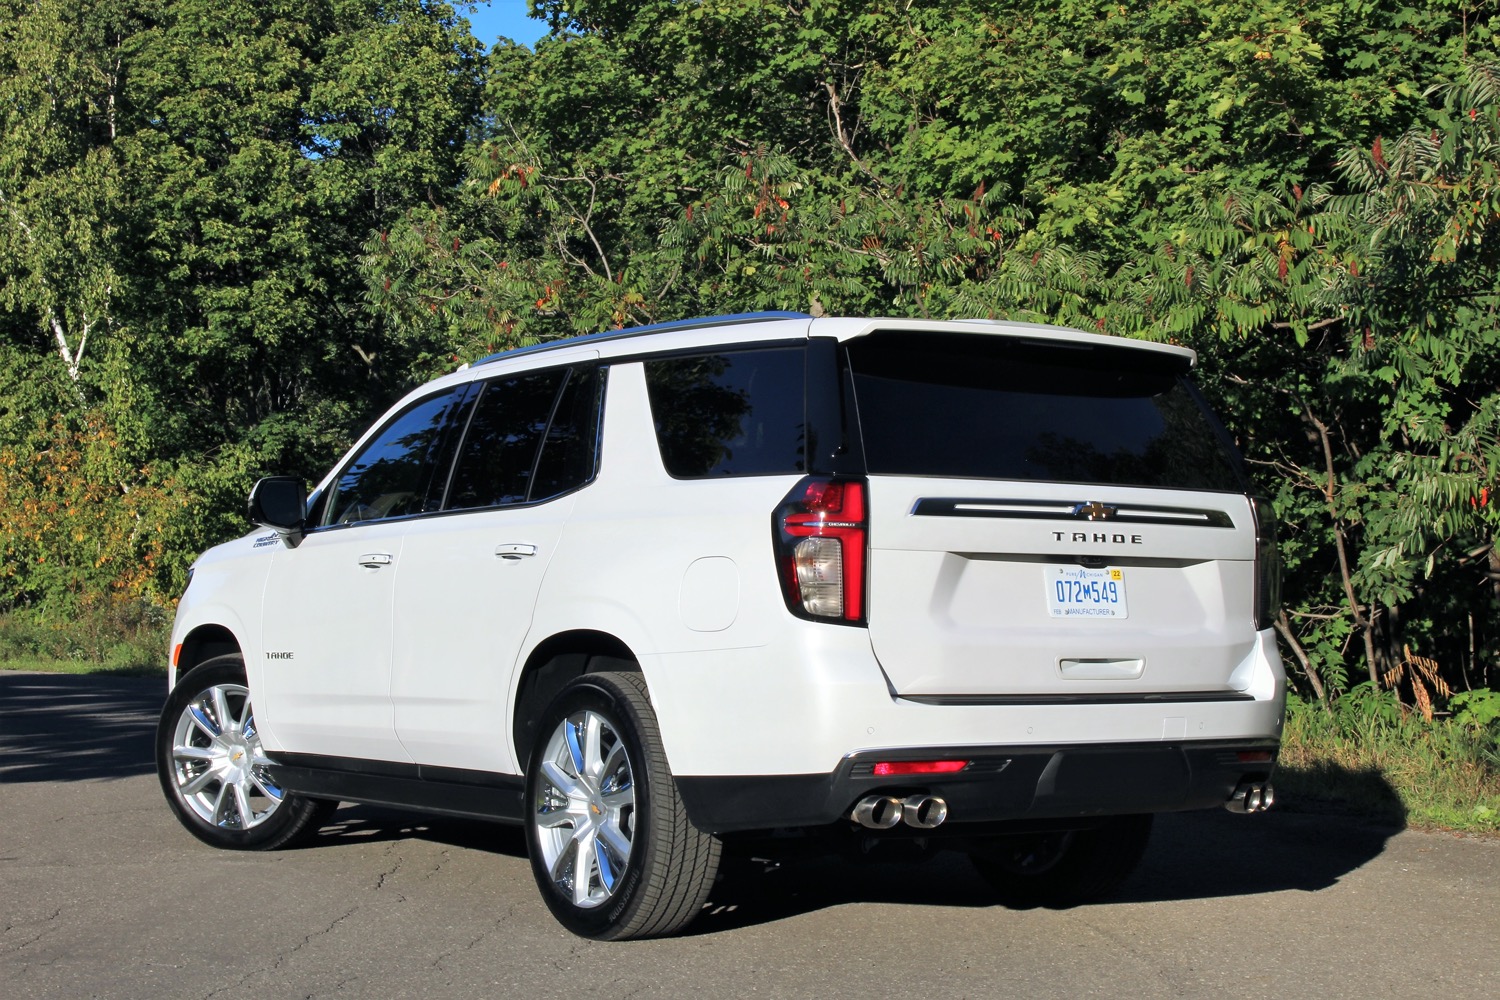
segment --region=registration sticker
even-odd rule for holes
[[[1125,582],[1122,569],[1108,567],[1099,569],[1051,566],[1046,569],[1044,577],[1049,613],[1052,617],[1071,618],[1128,618]]]

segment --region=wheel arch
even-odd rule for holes
[[[556,634],[539,643],[529,654],[517,680],[511,729],[516,761],[521,772],[525,773],[536,737],[539,716],[565,684],[581,675],[606,671],[639,673],[641,669],[635,653],[625,642],[610,633],[595,630],[579,629]]]
[[[175,681],[197,665],[219,656],[237,653],[243,655],[244,650],[236,635],[225,626],[215,623],[208,623],[193,628],[182,641],[180,651],[174,658]]]

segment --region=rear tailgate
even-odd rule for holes
[[[1256,525],[1237,455],[1185,377],[1194,357],[1188,350],[1065,331],[1032,328],[967,332],[878,330],[844,345],[870,487],[868,623],[874,648],[894,691],[904,696],[979,698],[1221,697],[1249,683],[1235,671],[1250,661],[1254,644]]]
[[[904,696],[1031,697],[1175,694],[1223,695],[1249,683],[1235,671],[1249,660],[1255,641],[1252,612],[1255,539],[1250,505],[1244,497],[1217,493],[1175,494],[1119,488],[1079,491],[1059,500],[1056,489],[965,480],[871,476],[869,628],[875,651],[894,691]],[[1108,520],[1087,520],[1088,510]]]

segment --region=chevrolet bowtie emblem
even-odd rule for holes
[[[1072,512],[1074,516],[1085,518],[1091,521],[1112,519],[1118,512],[1118,508],[1106,505],[1098,501],[1090,501],[1090,502],[1077,505]]]

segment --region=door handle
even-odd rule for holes
[[[534,544],[520,543],[504,543],[496,546],[495,555],[500,558],[513,561],[526,557],[534,556],[538,550]]]
[[[371,553],[362,555],[358,559],[359,565],[369,568],[376,568],[391,564],[392,558],[391,554],[381,553]]]

